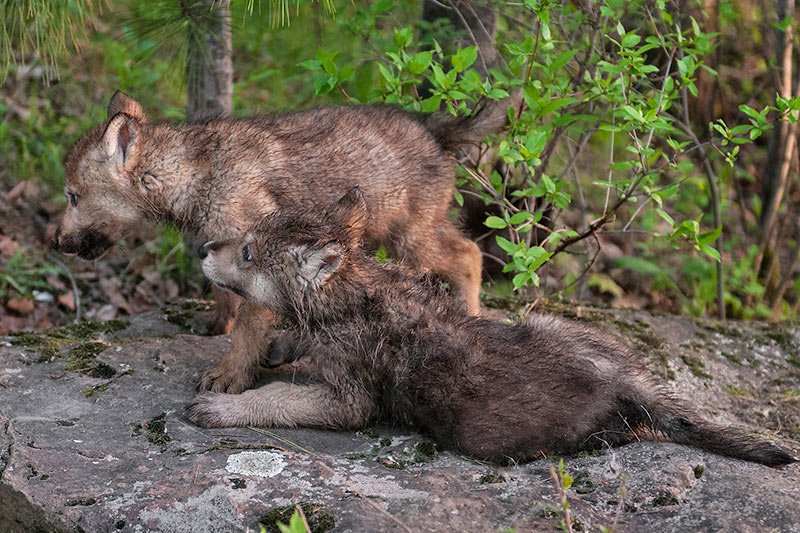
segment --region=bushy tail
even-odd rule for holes
[[[644,405],[650,422],[654,428],[664,433],[674,442],[696,447],[722,455],[759,463],[773,467],[800,461],[800,457],[793,456],[789,451],[755,436],[746,434],[743,429],[724,427],[705,420],[698,414],[678,401],[668,397],[657,399],[654,405]]]
[[[508,110],[511,106],[518,108],[522,100],[522,94],[520,90],[502,100],[485,100],[483,106],[475,113],[468,117],[455,117],[446,113],[435,113],[425,117],[424,124],[444,149],[453,152],[462,146],[470,144],[477,144],[484,140],[489,134],[500,132],[505,126],[508,120]]]

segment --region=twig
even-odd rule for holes
[[[478,40],[469,24],[466,19],[458,8],[454,3],[452,7],[454,11],[465,28],[469,34],[472,41],[475,45],[478,51],[478,56],[480,60],[483,71],[485,73],[488,75],[489,70],[483,54],[484,51],[482,50]]]
[[[369,497],[365,496],[359,492],[353,491],[354,494],[360,498],[374,509],[391,520],[395,523],[404,531],[408,533],[412,533],[412,530],[403,522],[398,518],[392,514],[382,508],[374,502],[369,499]]]
[[[551,466],[550,469],[551,476],[555,482],[558,491],[561,504],[564,515],[564,526],[568,533],[573,533],[572,519],[569,504],[566,493],[566,491],[563,486],[562,480],[557,472],[555,467]]]
[[[68,266],[51,252],[48,252],[47,258],[62,269],[70,281],[73,293],[76,315],[73,322],[77,323],[81,322],[82,308],[80,294],[75,280]]]
[[[261,434],[265,435],[269,437],[285,444],[293,448],[309,455],[318,455],[313,451],[305,448],[294,442],[284,438],[268,430],[261,428],[250,426],[248,426],[248,429]]]

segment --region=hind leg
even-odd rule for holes
[[[398,255],[420,268],[442,276],[451,283],[456,294],[466,306],[469,313],[473,315],[480,314],[480,295],[482,268],[482,255],[476,243],[462,235],[460,231],[448,221],[441,221],[428,231],[423,228],[418,227],[401,241],[403,249],[398,251]]]

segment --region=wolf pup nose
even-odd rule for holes
[[[57,252],[60,251],[59,239],[60,235],[60,231],[57,229],[54,235],[51,240],[50,245],[50,249]]]
[[[205,259],[208,255],[208,249],[207,247],[209,243],[204,243],[206,244],[201,244],[197,249],[197,253],[200,259]]]

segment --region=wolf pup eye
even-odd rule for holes
[[[73,207],[77,207],[78,201],[78,197],[75,193],[69,192],[66,193],[66,194],[70,204]]]
[[[249,245],[246,245],[242,250],[242,257],[245,262],[249,262],[252,261],[252,256],[250,250]]]

